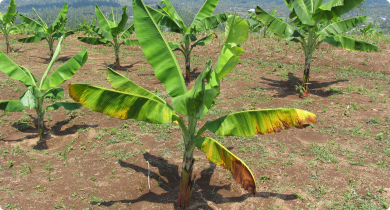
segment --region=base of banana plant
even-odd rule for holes
[[[186,80],[189,84],[191,81],[191,74],[190,61],[190,57],[188,57],[190,56],[186,57],[185,61],[186,71]]]
[[[11,52],[11,48],[9,44],[7,44],[7,54]]]
[[[120,61],[118,57],[116,60],[116,70],[120,70],[121,68]]]
[[[190,200],[192,195],[194,185],[195,177],[193,179],[192,176],[194,160],[192,156],[188,159],[184,154],[183,168],[182,168],[180,184],[179,191],[177,206],[184,209],[185,208],[189,207]]]

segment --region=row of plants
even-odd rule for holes
[[[21,19],[37,30],[36,34],[23,40],[48,40],[59,36],[59,42],[50,63],[39,82],[29,70],[16,64],[0,51],[0,69],[10,77],[21,82],[26,86],[26,90],[18,100],[0,101],[0,109],[7,111],[20,111],[28,108],[36,110],[40,141],[44,143],[43,125],[44,115],[47,110],[63,107],[68,110],[72,110],[83,107],[121,119],[134,119],[154,124],[177,123],[181,130],[184,146],[178,205],[182,208],[188,207],[195,181],[192,175],[194,164],[194,149],[197,148],[205,153],[208,160],[229,170],[237,182],[251,194],[256,194],[256,182],[252,173],[247,165],[217,141],[205,135],[205,130],[220,135],[242,136],[246,137],[277,132],[292,127],[302,128],[316,122],[316,115],[307,111],[286,108],[243,111],[226,115],[198,126],[208,112],[213,107],[220,92],[220,80],[233,70],[245,50],[240,47],[248,38],[249,26],[246,20],[234,13],[211,15],[219,0],[207,0],[199,11],[190,27],[186,27],[169,0],[164,0],[157,10],[145,5],[142,0],[133,0],[134,24],[124,30],[128,17],[124,6],[121,20],[116,21],[112,12],[107,20],[96,5],[95,12],[101,27],[84,24],[89,27],[91,33],[95,33],[99,37],[82,37],[78,40],[93,44],[113,45],[117,56],[120,45],[140,45],[145,57],[152,67],[157,78],[164,84],[166,91],[171,97],[171,104],[153,93],[143,88],[112,69],[107,67],[108,79],[114,90],[86,84],[69,84],[69,96],[76,102],[58,102],[46,107],[43,104],[45,98],[60,99],[64,97],[64,90],[58,86],[69,79],[84,65],[88,58],[87,51],[80,52],[49,75],[51,68],[61,51],[61,43],[70,32],[63,33],[66,17],[67,5],[66,3],[54,23],[49,27],[39,18],[38,22],[21,15]],[[292,26],[257,6],[255,11],[256,19],[267,26],[269,30],[286,40],[300,42],[305,52],[305,70],[303,79],[307,95],[311,57],[320,43],[324,42],[347,49],[365,51],[377,50],[377,46],[341,35],[365,20],[364,16],[345,20],[337,20],[341,15],[354,8],[359,1],[351,0],[336,4],[332,1],[324,4],[320,1],[310,1],[292,0],[286,2],[291,10]],[[198,40],[194,34],[214,28],[221,22],[226,22],[224,43],[217,62],[213,67],[212,61],[208,61],[191,89],[187,90],[183,75],[173,50],[180,50],[184,55],[189,57],[194,46],[210,44],[214,34],[208,35]],[[183,35],[181,42],[167,42],[160,29],[161,24]],[[14,20],[17,15],[15,1],[11,0],[8,12],[2,20]],[[127,39],[136,30],[137,39]],[[186,71],[190,64],[186,57]],[[118,69],[119,58],[116,58]]]

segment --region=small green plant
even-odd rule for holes
[[[11,0],[7,12],[4,14],[3,15],[0,10],[0,34],[1,32],[3,34],[5,38],[5,42],[7,49],[7,54],[11,52],[11,49],[9,37],[10,34],[15,31],[20,27],[20,25],[14,26],[13,24],[15,20],[19,13],[19,11],[15,11],[16,9],[16,7],[15,0]]]
[[[67,110],[72,110],[80,108],[80,104],[73,102],[57,102],[44,108],[44,98],[56,99],[60,99],[64,97],[64,93],[63,88],[58,88],[57,86],[68,80],[76,73],[78,69],[82,67],[88,58],[87,52],[83,51],[77,54],[49,75],[48,75],[54,63],[61,51],[61,44],[64,38],[63,35],[60,39],[54,55],[51,60],[38,85],[37,80],[33,74],[27,69],[14,63],[7,55],[0,51],[0,70],[4,72],[10,77],[23,83],[27,88],[23,94],[19,98],[19,100],[10,100],[0,101],[0,110],[15,112],[23,111],[28,108],[36,110],[39,136],[40,142],[45,141],[43,140],[44,132],[44,115],[47,110],[51,109],[55,110],[63,106]],[[23,119],[23,124],[27,121]]]

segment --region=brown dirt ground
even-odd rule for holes
[[[352,52],[322,44],[316,53],[312,66],[310,96],[301,99],[294,85],[300,82],[302,74],[303,54],[298,45],[281,41],[274,37],[264,39],[252,35],[243,47],[246,51],[236,68],[221,82],[221,93],[219,101],[206,120],[212,119],[234,111],[283,107],[292,107],[308,110],[318,115],[318,123],[304,129],[292,129],[275,134],[250,138],[218,137],[210,133],[206,133],[221,142],[250,166],[258,182],[256,197],[249,195],[231,177],[224,169],[208,162],[203,153],[198,151],[194,154],[197,159],[194,171],[197,180],[189,209],[324,209],[358,205],[361,200],[384,208],[389,204],[390,138],[388,133],[390,124],[390,77],[389,38],[379,39],[380,52],[370,53]],[[61,209],[174,209],[177,198],[182,151],[180,129],[175,125],[159,126],[142,123],[131,120],[120,120],[83,108],[68,113],[62,109],[48,112],[46,116],[47,149],[37,147],[37,131],[34,125],[35,113],[30,110],[20,113],[2,113],[0,119],[0,155],[0,206],[4,209]],[[75,34],[64,41],[62,53],[53,68],[55,69],[83,49],[88,49],[89,59],[73,78],[61,85],[65,89],[69,83],[87,83],[110,88],[106,78],[106,67],[115,67],[112,49],[102,46],[91,46],[78,42]],[[155,78],[151,67],[147,62],[139,47],[122,47],[120,72],[133,81],[163,97],[167,97],[164,86]],[[12,41],[14,52],[8,56],[17,63],[31,70],[37,78],[41,77],[48,63],[48,48],[45,42],[34,44],[22,44]],[[208,59],[217,60],[222,40],[221,36],[206,48],[194,49],[192,62],[193,80],[200,73]],[[17,99],[24,91],[22,84],[1,73],[0,100]],[[32,122],[29,128],[23,130],[18,123],[23,117]],[[386,204],[380,204],[383,200],[366,196],[371,193],[382,198]],[[4,53],[4,38],[0,35],[0,46]],[[148,162],[150,166],[150,192],[148,188]],[[184,58],[179,56],[179,62],[184,70]],[[167,34],[169,40],[180,38]],[[349,201],[347,195],[356,200]],[[24,36],[16,35],[14,40]],[[15,162],[8,168],[10,161]],[[67,95],[66,100],[72,101]]]

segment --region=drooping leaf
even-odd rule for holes
[[[127,46],[136,46],[140,45],[138,39],[127,39],[120,44],[123,44]]]
[[[210,16],[200,20],[197,23],[192,29],[196,29],[193,31],[201,32],[213,29],[217,27],[218,25],[219,24],[226,21],[227,20],[230,13],[221,13],[219,14]]]
[[[312,113],[305,111],[297,109],[286,109],[282,108],[280,109],[270,109],[247,111],[239,112],[231,114],[224,116],[212,121],[208,121],[205,125],[206,128],[212,132],[219,135],[248,136],[254,136],[258,134],[265,134],[277,132],[286,129],[290,127],[296,127],[301,128],[316,122],[316,116]]]
[[[24,105],[22,106],[24,106],[31,109],[35,109],[36,105],[36,99],[39,97],[35,97],[34,90],[35,89],[29,88],[19,97],[20,102]]]
[[[325,36],[334,35],[339,35],[339,34],[347,32],[349,30],[351,30],[359,24],[364,23],[366,20],[366,16],[358,16],[360,17],[356,17],[340,21],[335,22],[327,26],[320,31],[318,33]]]
[[[98,36],[99,36],[104,39],[113,39],[113,36],[110,31],[107,31],[99,27],[95,26],[94,25],[93,30]]]
[[[85,43],[93,45],[105,44],[109,43],[109,40],[105,39],[106,38],[94,37],[78,37],[78,40]]]
[[[121,92],[85,84],[71,84],[69,87],[69,94],[72,99],[86,107],[94,111],[100,112],[120,119],[134,119],[151,123],[160,124],[171,122],[175,121],[178,117],[172,109],[165,103],[152,99],[151,97],[138,95],[133,95],[129,93]]]
[[[0,110],[8,111],[13,112],[18,112],[27,109],[19,100],[8,100],[4,101],[0,101]]]
[[[64,97],[64,93],[63,88],[54,88],[50,89],[43,94],[43,97],[46,98],[56,99],[60,99]]]
[[[274,33],[282,37],[282,38],[293,37],[298,37],[302,36],[294,27],[283,21],[271,15],[264,10],[258,6],[255,8],[255,12],[257,16],[259,21],[260,21],[265,25],[269,25],[268,29]]]
[[[132,33],[133,35],[134,29],[134,24],[133,24],[127,28],[121,35],[119,39],[122,40],[123,40],[130,37],[131,35]]]
[[[21,82],[26,86],[36,85],[35,84],[35,83],[27,73],[16,64],[5,54],[1,51],[0,52],[0,70],[7,74],[10,77]]]
[[[149,13],[144,4],[141,0],[134,0],[133,3],[134,21],[138,39],[146,58],[154,69],[156,77],[164,84],[169,95],[174,97],[182,95],[186,92],[186,88],[183,77],[175,56],[171,50],[168,43],[159,30],[157,25]]]
[[[80,68],[84,65],[88,58],[88,54],[86,50],[84,50],[74,56],[62,65],[49,75],[42,85],[41,90],[48,90],[49,88],[56,87],[72,77],[77,71]]]
[[[45,39],[45,37],[41,37],[34,35],[32,36],[31,36],[19,39],[16,41],[23,43],[36,43],[41,41]]]
[[[217,141],[208,137],[200,138],[193,140],[197,148],[205,153],[207,158],[209,161],[219,165],[228,170],[232,173],[234,179],[241,184],[242,188],[246,190],[252,194],[256,194],[256,182],[254,177],[250,169],[245,163]]]
[[[316,21],[324,20],[329,21],[334,19],[335,18],[340,17],[344,14],[347,13],[363,2],[365,0],[330,0],[330,1],[320,6],[313,15],[313,19]]]
[[[118,91],[123,92],[129,93],[135,95],[145,96],[151,99],[162,102],[162,103],[166,103],[164,100],[147,90],[138,85],[112,69],[108,67],[109,68],[107,68],[108,80],[113,88]]]
[[[341,47],[344,49],[357,51],[368,52],[378,51],[378,46],[371,44],[370,43],[354,39],[349,37],[341,36],[331,36],[333,37],[328,37],[323,40],[325,42],[326,42],[331,45],[337,47]]]
[[[55,103],[51,105],[46,107],[46,109],[56,110],[62,107],[64,107],[64,109],[70,111],[78,109],[82,107],[82,105],[78,103],[72,102],[58,102],[56,103]]]
[[[190,28],[192,29],[193,28],[197,25],[199,21],[208,17],[211,16],[213,12],[219,1],[220,0],[206,0],[199,11],[198,12],[195,17],[192,23],[191,24]]]
[[[39,32],[43,32],[44,30],[42,25],[36,21],[32,19],[21,14],[20,13],[19,17],[22,21],[29,25],[32,29]]]
[[[168,43],[171,49],[171,50],[175,51],[176,50],[180,50],[180,48],[181,44],[179,42],[173,41],[169,41]]]
[[[210,34],[206,36],[201,39],[200,39],[193,44],[192,43],[191,47],[195,47],[199,45],[200,46],[205,46],[211,43],[214,37],[215,39],[216,35],[214,33],[210,33]]]

